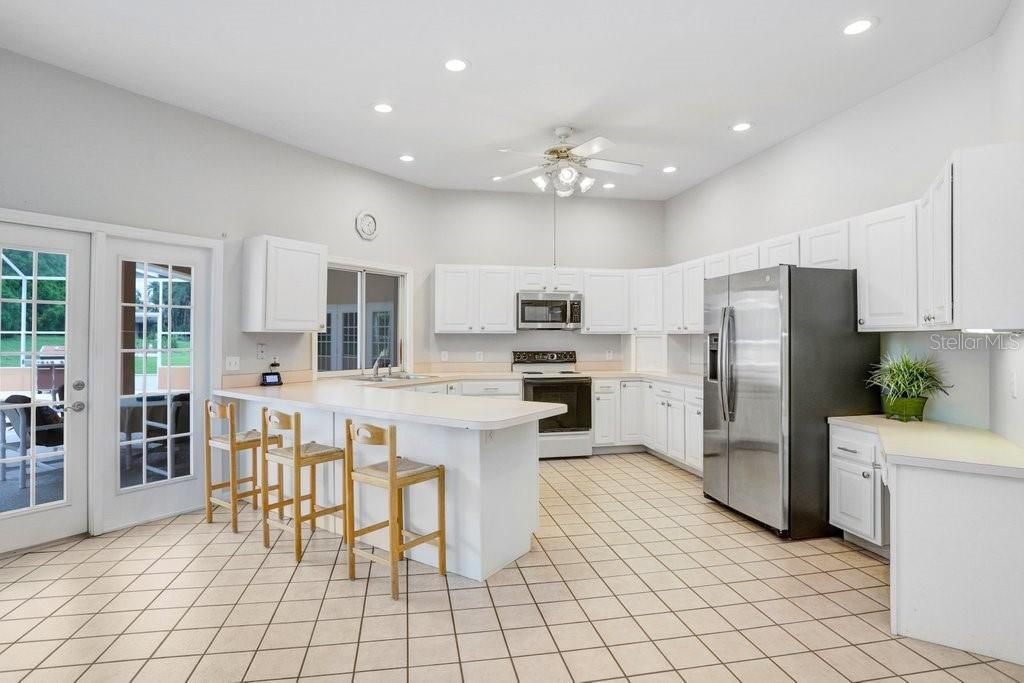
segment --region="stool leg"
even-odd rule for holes
[[[405,488],[403,487],[397,489],[397,518],[399,531],[398,536],[400,542],[404,542],[404,536],[403,532],[405,528],[404,521],[404,510],[405,506],[404,502],[405,492]],[[398,554],[398,559],[401,560],[405,559],[404,551]]]
[[[283,478],[284,468],[282,464],[277,464],[277,479],[278,503],[281,503],[285,499],[284,490],[284,476]],[[284,509],[283,505],[278,508],[278,514],[279,520],[284,520]]]
[[[294,534],[294,549],[296,562],[300,562],[302,558],[301,497],[301,468],[297,461],[293,466],[293,512]]]
[[[253,479],[251,483],[252,489],[251,503],[254,510],[258,508],[258,496],[260,492],[259,488],[260,483],[257,479],[257,448],[253,447],[251,450],[251,467],[250,471]]]
[[[310,488],[311,492],[310,497],[310,522],[311,532],[316,530],[316,503],[317,485],[316,464],[314,464],[309,468],[310,474]]]
[[[400,540],[398,512],[400,489],[389,488],[389,523],[388,527],[390,539],[389,552],[391,587],[391,596],[393,600],[397,600],[399,596],[399,566],[398,568]]]
[[[438,539],[438,567],[440,575],[446,575],[446,534],[445,530],[446,526],[445,507],[445,471],[443,466],[439,466],[440,474],[439,472],[437,491],[438,498],[437,502],[439,538]]]
[[[354,484],[350,476],[344,474],[345,500],[344,518],[345,522],[345,538],[347,553],[349,580],[355,580],[355,556],[354,552],[355,540],[355,522],[354,518],[355,510]],[[350,457],[347,453],[345,457]]]
[[[212,493],[212,460],[211,447],[209,443],[209,436],[208,434],[204,452],[205,460],[205,503],[206,519],[207,523],[212,523],[213,519],[213,505],[211,501]]]
[[[229,496],[231,508],[231,526],[234,533],[238,533],[238,471],[237,452],[232,449],[229,453],[230,462],[229,465]]]
[[[270,539],[268,519],[269,514],[268,507],[268,489],[266,483],[268,480],[268,463],[265,454],[261,454],[260,463],[261,477],[264,484],[261,490],[262,505],[261,506],[261,517],[263,537],[263,543],[265,548],[270,548]]]

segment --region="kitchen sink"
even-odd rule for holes
[[[348,378],[357,381],[376,383],[383,383],[404,380],[435,379],[439,377],[431,375],[401,372],[395,372],[390,375],[382,374],[376,377],[369,375],[352,376]]]

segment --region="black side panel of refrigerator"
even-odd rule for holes
[[[831,416],[876,414],[881,410],[878,392],[866,387],[865,382],[870,366],[880,360],[880,337],[877,333],[857,333],[856,286],[856,271],[848,270],[790,268],[790,454],[790,536],[795,539],[826,536],[838,533],[829,523],[829,446],[827,418]]]

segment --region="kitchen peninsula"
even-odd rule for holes
[[[539,516],[538,420],[566,412],[563,404],[516,401],[499,401],[470,397],[396,391],[343,379],[333,379],[271,387],[255,387],[214,390],[214,396],[240,401],[240,424],[258,424],[261,407],[302,412],[303,439],[344,446],[344,423],[347,418],[381,425],[394,424],[398,427],[398,455],[446,468],[447,565],[450,572],[481,581],[529,551]],[[406,526],[414,532],[434,528],[436,491],[432,482],[407,491]],[[385,492],[359,486],[356,493],[356,517],[363,524],[388,518]],[[340,463],[318,478],[317,498],[324,505],[336,504],[342,490]],[[356,467],[387,459],[383,449],[357,448],[354,463]],[[437,567],[436,548],[424,544],[408,552],[409,558]],[[387,548],[387,537],[379,531],[359,539],[380,548]]]

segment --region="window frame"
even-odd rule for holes
[[[414,366],[412,341],[414,332],[413,321],[413,270],[404,266],[378,263],[328,256],[328,271],[333,269],[358,273],[357,304],[357,365],[362,365],[366,352],[365,325],[369,320],[365,297],[365,279],[367,274],[385,275],[399,278],[399,298],[395,312],[399,315],[399,324],[395,328],[398,362],[391,366],[393,370],[411,370]],[[370,373],[370,367],[347,370],[319,371],[319,333],[310,334],[311,344],[311,366],[316,379],[326,379],[334,377],[356,376]],[[338,322],[339,343],[343,343],[342,318]]]

